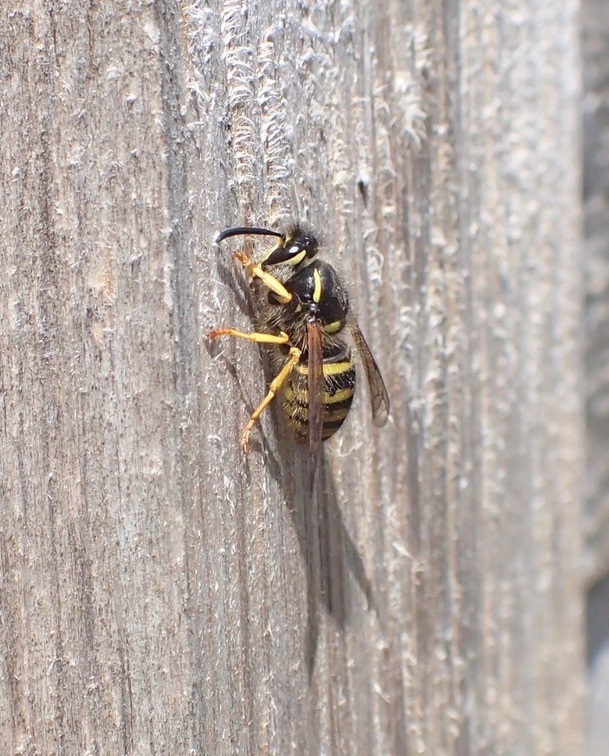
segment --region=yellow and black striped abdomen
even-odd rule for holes
[[[323,421],[322,440],[326,440],[338,430],[346,418],[352,403],[356,379],[355,367],[350,350],[345,350],[338,356],[323,359],[324,393],[322,408],[322,417]],[[297,436],[305,441],[308,436],[309,401],[308,396],[308,362],[303,360],[295,366],[284,390],[284,409],[290,425]]]

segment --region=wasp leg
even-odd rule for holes
[[[243,252],[237,252],[235,255],[236,259],[242,264],[251,276],[259,278],[277,297],[282,304],[287,304],[293,299],[292,294],[284,287],[282,283],[273,276],[262,269],[260,265],[255,263]]]
[[[302,352],[298,348],[291,346],[288,360],[279,373],[271,383],[267,395],[252,414],[243,432],[241,444],[245,455],[250,451],[248,441],[250,433],[262,411],[267,407],[285,383],[291,373],[293,368],[300,360]],[[228,328],[219,328],[209,331],[208,338],[213,339],[226,335],[261,343],[280,345],[289,343],[289,335],[283,331],[278,335],[253,332],[247,333]]]
[[[289,342],[289,338],[288,334],[282,331],[279,335],[275,335],[255,332],[248,333],[242,332],[229,328],[217,328],[209,331],[207,335],[208,339],[214,339],[224,335],[228,335],[260,343],[265,343],[278,345],[282,345]]]
[[[290,349],[290,357],[279,373],[270,384],[268,393],[260,404],[252,414],[242,434],[241,446],[244,454],[249,453],[249,446],[248,442],[250,433],[260,415],[263,411],[270,403],[288,379],[295,365],[299,363],[302,353],[300,349],[292,346]],[[261,334],[250,334],[253,335],[263,335]]]

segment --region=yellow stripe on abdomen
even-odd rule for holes
[[[347,373],[353,369],[353,360],[338,362],[331,362],[323,363],[323,370],[324,376],[328,377]],[[303,363],[294,365],[294,371],[302,375],[308,375],[308,365]]]

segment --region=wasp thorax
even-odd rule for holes
[[[338,323],[344,324],[349,309],[347,293],[335,269],[328,263],[317,260],[297,272],[286,284],[286,288],[294,297],[296,309],[306,311],[324,326],[328,324],[335,324],[338,331]]]

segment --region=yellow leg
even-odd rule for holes
[[[250,433],[260,415],[263,411],[271,402],[289,377],[294,367],[300,360],[302,352],[296,347],[291,347],[289,359],[278,374],[270,384],[268,393],[260,404],[252,414],[243,432],[241,442],[243,453],[246,454],[250,451],[248,442]]]
[[[290,294],[280,281],[270,274],[262,270],[260,266],[252,261],[244,252],[237,252],[235,255],[236,259],[244,266],[250,275],[258,278],[272,291],[276,294],[281,303],[286,304],[292,300],[292,294]]]
[[[265,343],[279,345],[285,344],[289,342],[289,337],[287,333],[283,332],[277,335],[253,332],[249,333],[242,332],[229,328],[217,328],[209,331],[207,335],[208,339],[214,339],[224,335],[228,335],[260,343]]]

